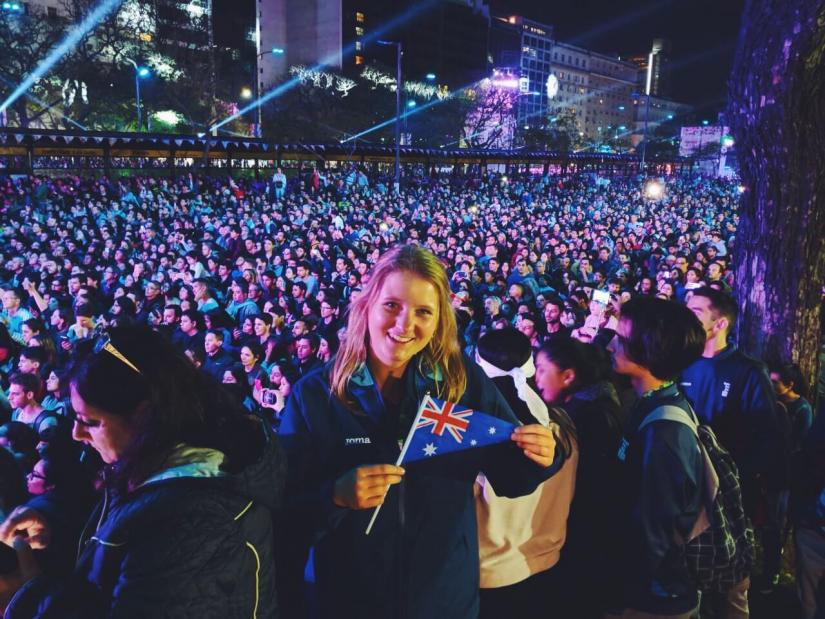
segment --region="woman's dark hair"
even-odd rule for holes
[[[602,348],[592,344],[587,344],[573,338],[553,338],[542,346],[536,356],[543,355],[557,367],[561,370],[573,369],[575,373],[575,379],[568,389],[573,393],[589,387],[604,380],[609,380],[612,372],[611,360],[607,352]]]
[[[113,304],[119,306],[124,317],[131,317],[136,315],[137,311],[134,301],[130,298],[124,295],[114,300]]]
[[[135,487],[161,468],[176,445],[183,443],[191,446],[217,449],[224,453],[230,466],[236,461],[245,461],[248,447],[244,447],[242,436],[248,441],[248,430],[237,418],[244,413],[221,386],[196,369],[189,360],[162,335],[146,327],[134,327],[111,329],[108,334],[111,343],[140,373],[106,350],[95,353],[90,350],[79,355],[71,369],[69,381],[83,401],[109,414],[130,419],[136,432],[133,442],[113,468],[112,485],[120,493]]]
[[[262,346],[257,342],[253,341],[244,341],[241,348],[245,347],[248,348],[253,355],[257,359],[256,363],[260,364],[264,359],[264,350]],[[256,319],[260,316],[255,316]]]
[[[630,325],[630,335],[621,342],[629,359],[650,371],[652,375],[661,380],[672,380],[702,355],[706,339],[704,329],[696,316],[684,306],[675,302],[651,297],[640,296],[632,298],[621,307],[620,320],[627,320]]]
[[[793,391],[804,398],[808,398],[809,386],[807,381],[803,374],[799,365],[792,363],[781,363],[775,367],[771,367],[770,371],[777,374],[783,384],[792,386]]]
[[[207,311],[206,315],[209,319],[211,329],[222,329],[233,330],[236,326],[234,321],[228,313],[224,309],[218,308]]]

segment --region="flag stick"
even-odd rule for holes
[[[429,399],[429,391],[422,400],[416,415],[413,421],[399,456],[396,462],[395,466],[400,466],[405,456],[411,439],[414,433],[419,420]],[[368,524],[365,535],[369,535],[378,515],[383,503],[381,503],[374,508],[373,514]],[[389,490],[388,486],[387,493]]]

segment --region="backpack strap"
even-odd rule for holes
[[[649,413],[643,420],[638,429],[639,432],[648,425],[656,421],[673,421],[688,426],[698,438],[698,423],[693,412],[689,413],[682,408],[674,405],[662,405]]]
[[[681,545],[694,539],[712,526],[708,515],[712,512],[712,506],[719,490],[719,479],[712,461],[699,435],[699,425],[695,414],[692,410],[688,412],[682,408],[674,405],[663,405],[650,412],[639,426],[638,431],[656,421],[671,421],[682,424],[690,428],[697,439],[698,446],[704,462],[704,472],[706,491],[706,500],[689,535],[684,540],[678,532],[674,531],[674,536],[677,542]]]

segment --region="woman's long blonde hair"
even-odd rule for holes
[[[369,278],[360,295],[350,304],[345,337],[337,354],[330,376],[331,392],[344,403],[351,404],[351,398],[348,387],[351,376],[366,360],[369,343],[368,322],[368,312],[376,302],[387,277],[394,272],[405,271],[420,277],[434,286],[438,297],[438,324],[432,338],[422,352],[422,361],[435,375],[440,370],[443,383],[439,383],[439,392],[436,396],[455,402],[461,398],[466,388],[467,379],[459,345],[455,315],[450,302],[450,288],[446,273],[442,265],[432,253],[422,247],[407,244],[394,246],[380,258],[369,273]]]

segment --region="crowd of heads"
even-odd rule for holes
[[[695,292],[722,291],[702,325],[706,331],[732,327],[737,306],[724,301],[733,281],[731,261],[737,223],[738,186],[727,180],[679,177],[666,179],[662,199],[647,199],[641,177],[605,178],[590,174],[566,176],[417,173],[395,194],[384,176],[364,168],[350,166],[257,180],[236,180],[191,174],[178,178],[0,177],[2,318],[0,329],[0,369],[12,422],[0,428],[1,438],[36,477],[48,483],[52,466],[36,457],[53,436],[62,436],[73,411],[70,384],[84,390],[86,403],[107,397],[106,407],[125,400],[129,390],[120,384],[85,387],[88,376],[71,369],[78,353],[118,326],[138,324],[157,332],[248,410],[264,416],[275,425],[296,380],[321,365],[334,361],[332,389],[346,393],[334,380],[364,360],[365,321],[347,321],[347,315],[364,315],[386,276],[372,268],[381,256],[400,243],[424,245],[446,269],[447,279],[427,278],[440,284],[454,311],[439,307],[440,320],[455,320],[459,348],[438,341],[438,358],[454,362],[487,332],[513,326],[525,335],[535,351],[567,334],[590,343],[615,327],[620,307],[632,310],[634,297],[653,297],[682,302]],[[667,375],[673,359],[651,359],[642,342],[631,342],[627,351]],[[407,265],[408,270],[436,273],[436,263]],[[123,385],[135,378],[122,363]],[[562,361],[574,353],[560,349],[554,353]]]

